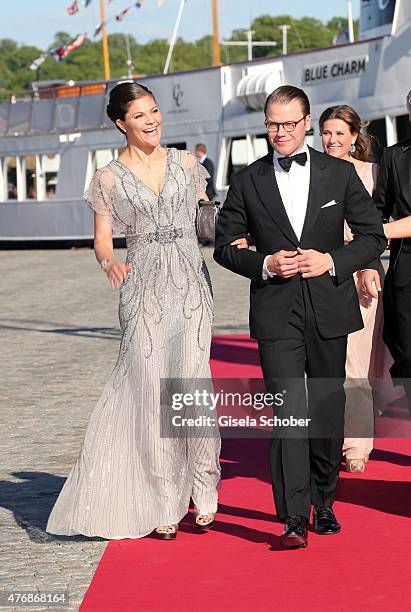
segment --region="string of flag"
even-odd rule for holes
[[[140,0],[121,10],[118,14],[112,16],[112,17],[107,19],[99,24],[95,29],[93,34],[93,38],[97,37],[100,33],[104,26],[105,26],[112,21],[120,22],[131,9],[134,8],[140,9],[142,7],[144,0]],[[108,0],[113,1],[115,0]]]
[[[92,36],[94,38],[98,36],[105,25],[106,26],[109,22],[114,21],[120,22],[133,7],[139,9],[143,7],[144,0],[138,0],[111,17],[102,22],[96,27]],[[80,12],[79,0],[74,0],[70,6],[66,8],[68,15],[74,15]],[[91,4],[92,0],[84,0],[82,5],[86,8]],[[157,0],[157,6],[161,7],[163,3],[163,0]],[[114,0],[108,0],[110,5]]]
[[[114,15],[110,18],[99,24],[95,29],[93,36],[94,37],[98,36],[104,26],[108,24],[111,21],[115,20],[119,23],[131,9],[135,7],[135,8],[139,9],[142,7],[144,0],[139,0],[125,8],[121,10],[118,14]],[[66,10],[69,16],[75,15],[80,12],[79,0],[74,0],[71,5],[68,6]],[[91,4],[92,0],[84,0],[82,5],[86,8]],[[162,0],[157,0],[157,6],[161,7],[163,3]],[[115,0],[108,0],[109,4]]]
[[[74,0],[70,6],[66,8],[68,15],[73,15],[79,12],[80,10],[79,4],[78,0]],[[92,0],[83,0],[83,6],[86,8],[91,4]],[[111,0],[109,0],[110,3]]]
[[[68,44],[61,47],[53,49],[46,53],[44,53],[34,60],[30,66],[30,70],[38,70],[47,58],[51,55],[58,63],[65,58],[73,51],[89,40],[87,32],[79,35],[72,41]],[[129,12],[132,8],[141,9],[145,0],[138,0],[111,17],[100,23],[95,29],[91,38],[96,38],[101,32],[104,26],[113,21],[120,22]],[[92,0],[84,0],[80,3],[79,0],[74,0],[66,9],[68,15],[72,16],[80,12],[80,4],[86,9],[92,2]],[[163,4],[163,0],[157,0],[157,7],[160,8]],[[116,0],[108,0],[109,5]]]
[[[68,44],[58,48],[51,49],[49,52],[41,54],[40,56],[33,61],[29,68],[32,70],[38,70],[48,57],[53,57],[57,62],[61,62],[65,58],[72,52],[84,44],[88,38],[87,33],[79,35],[73,40]]]

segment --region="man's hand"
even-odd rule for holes
[[[268,271],[283,278],[290,278],[294,276],[298,273],[298,263],[297,259],[298,255],[298,251],[291,251],[281,250],[269,256],[266,263]]]
[[[378,294],[381,290],[381,286],[380,277],[378,271],[372,269],[368,269],[361,272],[362,280],[362,288],[364,296],[371,298],[378,298]]]
[[[298,259],[297,257],[299,271],[302,275],[303,278],[311,278],[319,276],[333,269],[334,264],[332,258],[329,253],[322,253],[312,249],[302,249],[298,247]]]

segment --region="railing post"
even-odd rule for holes
[[[105,110],[108,103],[108,83],[106,83],[105,88],[105,92],[102,99],[102,106],[100,116],[100,127],[104,127],[105,117]]]
[[[13,94],[10,95],[8,110],[7,119],[7,125],[6,134],[9,135],[10,135],[10,121],[11,117],[12,105]]]
[[[53,90],[54,101],[52,113],[51,126],[51,133],[55,133],[56,131],[55,125],[56,117],[57,101],[58,99],[56,90]]]
[[[33,115],[34,99],[34,95],[32,92],[31,97],[31,101],[29,114],[28,129],[28,133],[31,134],[32,134],[32,123]]]
[[[79,89],[79,94],[77,98],[77,103],[75,113],[74,127],[74,131],[79,131],[79,125],[78,127],[80,112],[80,106],[82,94],[82,86],[80,86]]]

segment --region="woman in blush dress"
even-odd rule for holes
[[[384,376],[386,350],[382,340],[382,329],[383,317],[381,299],[368,299],[363,293],[362,272],[356,272],[355,278],[364,328],[348,336],[346,367],[347,385],[353,384],[360,391],[351,397],[357,405],[351,407],[347,400],[346,429],[350,430],[350,407],[357,415],[357,422],[361,425],[352,425],[354,429],[365,429],[366,433],[373,431],[374,407],[373,391],[368,381],[378,386],[378,380]],[[371,162],[371,143],[369,137],[362,133],[362,122],[355,110],[347,105],[328,107],[321,115],[319,123],[324,151],[328,154],[352,162],[367,191],[372,195],[376,184],[377,174],[377,165]],[[345,457],[347,470],[351,472],[364,472],[366,463],[373,446],[373,437],[352,437],[352,430],[350,437],[345,437],[343,451]],[[350,229],[345,223],[345,240],[347,244],[354,238]],[[382,264],[379,271],[381,282],[383,281],[384,274]]]
[[[149,534],[164,540],[175,539],[179,522],[188,511],[191,497],[195,505],[195,523],[200,530],[210,529],[214,523],[220,474],[219,458],[220,440],[217,430],[176,437],[161,437],[162,410],[171,408],[161,396],[165,379],[211,379],[209,364],[212,318],[212,296],[208,273],[198,243],[195,227],[197,201],[205,197],[207,173],[190,152],[160,146],[162,116],[153,94],[144,85],[129,82],[118,85],[111,91],[107,114],[127,140],[127,145],[120,157],[97,171],[85,195],[87,203],[95,212],[95,255],[113,288],[120,288],[119,316],[122,335],[118,360],[91,417],[79,457],[67,479],[49,518],[47,531],[54,534],[99,536],[110,539],[139,538]],[[117,260],[113,252],[112,231],[125,234],[127,246],[126,263]]]

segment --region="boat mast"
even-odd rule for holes
[[[347,0],[347,12],[348,24],[349,42],[352,43],[354,42],[354,28],[353,17],[352,4],[352,0]]]
[[[100,0],[101,17],[102,29],[102,45],[104,65],[104,70],[105,80],[110,80],[110,71],[109,52],[107,32],[106,25],[106,11],[105,0]]]
[[[221,64],[220,57],[219,32],[218,31],[218,8],[217,4],[218,4],[217,0],[212,0],[213,18],[213,66],[217,66]]]
[[[167,75],[170,65],[175,44],[177,40],[178,31],[180,24],[183,11],[185,6],[186,0],[180,0],[180,4],[175,24],[172,36],[170,42],[168,53],[166,60],[163,73]]]

